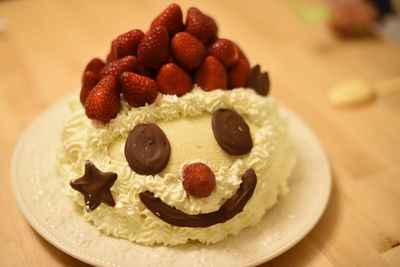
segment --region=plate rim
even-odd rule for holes
[[[37,114],[24,129],[22,133],[19,137],[12,154],[10,175],[12,191],[20,210],[28,222],[37,233],[47,241],[58,249],[62,251],[70,256],[88,264],[95,264],[99,266],[115,266],[115,263],[105,261],[81,252],[66,244],[53,236],[44,228],[40,222],[35,219],[24,200],[17,181],[17,160],[22,151],[23,145],[29,135],[35,128],[38,122],[49,113],[60,105],[68,105],[68,101],[76,94],[69,94],[52,104],[48,106],[42,111]],[[314,213],[313,217],[309,219],[309,223],[288,242],[265,257],[261,256],[241,267],[255,266],[266,262],[282,254],[290,249],[304,238],[315,226],[319,221],[326,209],[331,195],[332,187],[332,175],[330,162],[326,152],[316,135],[305,121],[295,113],[284,105],[275,99],[278,108],[288,119],[288,123],[292,119],[296,120],[302,126],[309,136],[317,146],[323,156],[324,168],[326,173],[324,198],[320,200],[320,204],[318,210]]]
[[[281,255],[289,250],[301,241],[308,234],[309,234],[319,221],[326,210],[331,196],[332,188],[332,177],[331,166],[328,159],[327,155],[325,151],[318,140],[313,132],[309,131],[313,135],[313,139],[315,139],[319,145],[319,147],[324,156],[324,161],[326,165],[326,169],[329,177],[327,180],[325,197],[323,200],[322,205],[320,205],[319,211],[315,213],[313,218],[311,219],[309,224],[303,230],[303,231],[298,233],[293,240],[280,248],[282,249],[277,249],[275,253],[271,253],[269,257],[264,258],[256,260],[251,264],[242,267],[248,267],[262,264],[267,262]],[[307,124],[302,121],[307,128],[307,130],[311,130],[310,129]],[[296,116],[297,120],[300,118]]]
[[[327,174],[325,193],[324,195],[325,197],[318,210],[319,211],[314,213],[314,217],[310,219],[308,225],[292,239],[292,241],[278,249],[268,257],[262,258],[255,260],[250,264],[243,266],[244,267],[248,267],[258,265],[265,263],[278,256],[281,255],[289,250],[301,241],[315,226],[319,221],[322,216],[326,210],[331,196],[332,188],[332,171],[330,162],[328,156],[325,149],[322,145],[317,136],[312,130],[312,129],[302,118],[298,116],[291,110],[287,107],[281,103],[277,101],[279,111],[284,113],[288,117],[293,118],[303,126],[310,138],[317,144],[320,151],[323,156],[323,160]]]
[[[17,203],[17,205],[23,215],[33,229],[42,237],[52,245],[63,252],[72,257],[90,265],[97,264],[102,264],[101,267],[105,263],[109,265],[113,265],[112,263],[104,262],[88,255],[82,253],[66,244],[61,240],[55,238],[36,220],[27,206],[23,198],[16,178],[17,174],[17,159],[20,154],[27,137],[36,126],[36,125],[45,115],[58,106],[63,104],[71,98],[72,94],[63,97],[54,103],[48,106],[34,117],[24,129],[18,140],[17,144],[15,146],[12,154],[10,175],[12,191]]]

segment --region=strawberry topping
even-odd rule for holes
[[[133,107],[137,107],[147,105],[145,104],[150,104],[154,102],[157,96],[158,92],[158,87],[156,82],[152,79],[145,76],[134,73],[129,72],[125,72],[120,75],[120,82],[122,89],[122,93],[127,102]]]
[[[144,34],[141,30],[135,29],[118,36],[112,43],[112,45],[111,49],[117,58],[121,58],[130,55],[136,55],[138,45],[144,36]]]
[[[192,7],[188,9],[187,14],[185,27],[185,31],[191,34],[200,40],[205,45],[209,43],[217,34],[218,29],[214,19],[206,15],[196,8]]]
[[[210,91],[216,89],[225,89],[227,86],[227,75],[224,67],[215,57],[211,56],[207,56],[206,58],[200,66],[195,73],[195,83],[199,85],[203,89],[206,91]]]
[[[106,64],[102,70],[101,72],[101,76],[111,75],[118,76],[123,72],[126,71],[134,71],[137,63],[137,60],[135,56],[130,55],[113,61]]]
[[[161,93],[180,96],[192,90],[192,80],[189,74],[184,70],[177,65],[173,63],[168,63],[163,65],[157,74],[156,81],[158,85],[159,89]]]
[[[246,57],[243,52],[239,49],[239,58],[237,62],[229,69],[228,74],[228,88],[231,89],[235,88],[246,87],[248,82],[248,78],[250,67],[250,65]]]
[[[98,74],[100,73],[105,64],[101,59],[97,58],[93,58],[87,65],[84,71],[84,74],[86,71],[90,71],[95,73]]]
[[[93,58],[87,65],[83,73],[80,100],[85,107],[86,113],[89,118],[105,123],[109,121],[116,116],[121,105],[116,99],[120,99],[119,92],[122,92],[124,99],[133,107],[138,107],[153,103],[157,97],[158,93],[181,96],[192,90],[194,82],[205,91],[220,89],[246,87],[265,87],[266,74],[258,75],[256,69],[251,71],[249,61],[237,45],[232,41],[218,37],[218,28],[214,19],[194,7],[187,9],[185,24],[184,25],[181,7],[177,4],[171,4],[152,21],[150,29],[146,34],[137,28],[120,35],[111,42],[111,48],[106,59],[106,65],[100,58]],[[109,96],[110,103],[106,103]]]
[[[82,105],[85,105],[86,100],[91,90],[96,86],[99,81],[100,76],[97,74],[91,71],[85,71],[83,76],[82,79],[82,85],[80,93],[80,103],[81,101]]]
[[[91,90],[86,100],[85,105],[85,112],[87,117],[98,122],[103,123],[108,123],[112,119],[116,117],[121,107],[120,99],[120,95],[117,88],[117,81],[115,76],[111,75],[107,75],[101,79],[97,85]]]
[[[167,29],[163,26],[157,26],[149,31],[141,41],[139,44],[137,51],[137,55],[140,62],[146,67],[153,69],[158,69],[168,60],[169,56],[169,38]]]
[[[237,47],[232,41],[225,39],[219,39],[213,43],[208,49],[208,55],[211,55],[218,59],[225,67],[230,67],[236,63],[239,58],[239,52]]]
[[[170,37],[174,36],[175,33],[182,31],[183,27],[183,23],[182,12],[180,6],[174,3],[170,5],[162,12],[162,13],[155,18],[151,24],[151,29],[153,29],[157,27],[158,26],[165,26],[168,32]]]
[[[193,70],[197,68],[202,62],[206,54],[206,50],[203,44],[199,40],[189,33],[185,32],[181,32],[176,34],[173,38],[171,42],[171,50],[173,57],[179,65],[188,70]]]

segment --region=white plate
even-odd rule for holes
[[[81,211],[62,190],[61,180],[54,171],[56,152],[59,146],[60,132],[68,112],[68,97],[49,108],[33,121],[24,133],[14,151],[11,174],[13,190],[18,204],[24,215],[35,230],[53,245],[72,256],[90,264],[104,266],[206,266],[251,266],[265,262],[286,251],[302,239],[314,226],[322,214],[328,201],[331,187],[331,178],[328,161],[318,141],[308,127],[297,116],[281,106],[282,111],[289,119],[289,135],[298,156],[297,164],[290,179],[290,192],[280,200],[276,206],[269,210],[257,226],[243,230],[237,236],[228,238],[214,245],[203,245],[196,243],[175,247],[148,247],[103,235],[94,227],[82,218]]]

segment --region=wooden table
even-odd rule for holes
[[[320,139],[331,160],[333,177],[333,190],[326,212],[310,234],[289,251],[261,266],[400,266],[400,94],[380,99],[371,104],[352,109],[337,109],[328,104],[326,97],[328,89],[337,82],[353,77],[361,77],[372,83],[400,75],[400,48],[380,40],[373,39],[344,41],[336,39],[323,23],[307,24],[298,19],[283,1],[236,1],[202,1],[201,9],[218,20],[221,36],[236,40],[247,54],[253,64],[259,63],[270,72],[272,79],[272,95],[300,115],[313,129]],[[112,38],[132,28],[146,29],[154,16],[168,5],[169,1],[55,1],[47,0],[27,1],[0,1],[0,17],[7,20],[7,29],[0,34],[0,176],[0,266],[81,266],[85,265],[60,251],[48,243],[31,228],[18,209],[10,188],[10,163],[13,149],[23,130],[33,118],[55,101],[79,88],[82,70],[87,61],[95,56],[105,56]],[[178,1],[185,10],[193,4],[183,1]]]

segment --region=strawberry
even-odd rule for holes
[[[211,56],[207,56],[206,58],[200,66],[195,73],[195,80],[196,84],[200,86],[204,91],[210,91],[218,88],[222,89],[226,88],[227,84],[227,75],[225,70],[223,66],[215,57]]]
[[[167,29],[163,26],[157,26],[149,31],[144,37],[139,44],[137,51],[137,56],[140,62],[146,67],[154,69],[158,69],[160,67],[168,60],[169,56],[169,40],[168,33]]]
[[[85,68],[84,73],[82,77],[82,85],[80,95],[80,100],[83,106],[84,105],[85,105],[86,100],[92,88],[96,86],[100,79],[100,73],[103,68],[105,64],[101,59],[97,58],[93,58],[87,65]]]
[[[173,38],[171,42],[171,50],[173,57],[179,65],[188,70],[193,70],[197,68],[202,62],[206,54],[206,50],[203,44],[199,40],[189,33],[185,32],[178,32]]]
[[[132,107],[136,107],[143,106],[146,104],[150,104],[154,102],[157,96],[158,92],[158,88],[157,84],[153,79],[134,73],[129,72],[125,72],[120,75],[120,82],[122,89],[122,93],[126,100]]]
[[[89,71],[85,71],[83,76],[82,79],[82,85],[80,93],[80,102],[83,104],[81,105],[85,105],[86,100],[90,92],[96,85],[99,81],[99,74],[97,74],[92,71],[88,70]]]
[[[214,56],[216,58],[227,68],[233,66],[237,61],[239,57],[239,53],[238,48],[232,41],[225,39],[219,39],[213,43],[208,49],[208,55]]]
[[[111,49],[115,51],[114,52],[117,58],[121,58],[130,55],[136,55],[136,53],[138,45],[143,37],[144,37],[144,33],[140,30],[136,29],[134,29],[118,36],[115,40],[112,41],[112,45]]]
[[[183,19],[182,12],[180,6],[174,3],[170,5],[165,9],[165,10],[152,21],[151,25],[151,29],[153,29],[157,27],[158,26],[165,26],[171,38],[176,33],[182,31],[183,27]]]
[[[167,62],[168,63],[175,63],[175,61],[173,57],[171,56],[170,56]]]
[[[103,77],[107,75],[110,75],[119,76],[122,72],[127,71],[134,71],[136,67],[137,61],[136,57],[131,55],[118,59],[113,61],[106,64],[100,73],[101,77]]]
[[[191,34],[200,40],[203,44],[207,44],[216,36],[218,29],[214,19],[206,15],[196,8],[192,7],[188,9],[186,18],[185,31]]]
[[[246,57],[240,49],[239,50],[239,58],[235,65],[232,66],[228,71],[228,88],[233,89],[233,88],[246,87],[247,85],[248,78],[250,67],[249,62]]]
[[[84,71],[84,74],[86,71],[90,71],[96,74],[99,74],[102,69],[103,68],[105,64],[101,59],[97,58],[93,58],[87,65]]]
[[[200,162],[196,162],[188,165],[184,168],[183,173],[183,186],[185,190],[188,194],[197,198],[200,198],[209,196],[215,188],[216,182],[215,176],[211,169],[206,165]]]
[[[107,54],[106,58],[106,62],[109,63],[118,59],[118,57],[117,57],[115,49],[111,48],[110,52]]]
[[[159,89],[161,93],[180,96],[192,90],[192,80],[189,74],[184,70],[177,65],[173,63],[167,63],[161,67],[157,75],[156,79]]]
[[[154,78],[156,76],[157,72],[157,70],[151,69],[144,66],[143,65],[141,62],[138,62],[135,73],[146,76],[150,78]]]
[[[115,76],[111,75],[107,75],[101,79],[97,85],[91,90],[86,100],[85,105],[85,109],[86,115],[91,119],[103,123],[107,123],[112,119],[116,117],[121,107],[120,96],[117,87],[117,80]]]

